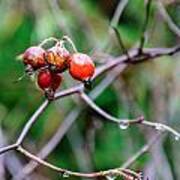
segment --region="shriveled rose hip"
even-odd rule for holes
[[[69,58],[70,54],[69,51],[62,47],[58,46],[55,46],[53,47],[48,50],[47,51],[45,56],[46,58],[47,63],[50,65],[51,65],[52,70],[55,72],[62,72],[66,70],[68,68],[69,64]]]

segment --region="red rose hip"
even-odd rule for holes
[[[70,59],[69,72],[72,77],[77,80],[81,81],[85,81],[89,79],[93,76],[95,70],[95,66],[92,60],[88,55],[81,53],[76,53],[74,54],[70,57]]]
[[[43,90],[50,88],[52,83],[52,78],[53,80],[51,72],[48,70],[41,70],[38,74],[37,79],[37,83],[39,87]]]
[[[52,77],[51,88],[53,91],[56,91],[59,87],[61,83],[62,79],[61,75],[60,74],[52,73]]]
[[[23,57],[23,63],[26,65],[30,65],[33,69],[37,69],[46,65],[47,64],[44,57],[45,51],[44,49],[38,46],[33,46],[29,48],[24,52]]]

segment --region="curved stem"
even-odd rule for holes
[[[25,155],[25,156],[29,158],[46,167],[50,168],[50,169],[60,173],[65,176],[71,176],[84,177],[88,178],[99,177],[105,177],[109,175],[120,176],[122,176],[130,180],[133,180],[135,178],[140,179],[140,175],[137,173],[133,171],[128,169],[118,168],[113,169],[105,171],[96,172],[88,173],[84,173],[72,171],[58,167],[41,159],[24,149],[23,147],[19,146],[17,150],[18,151]]]
[[[50,37],[42,41],[39,45],[41,47],[42,47],[46,44],[50,42],[54,42],[58,43],[60,41],[56,38],[54,37]]]

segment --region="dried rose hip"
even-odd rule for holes
[[[48,50],[47,51],[45,57],[47,62],[50,66],[52,71],[57,72],[62,72],[66,70],[68,68],[69,64],[69,59],[70,55],[69,51],[64,48],[57,45],[53,47]]]

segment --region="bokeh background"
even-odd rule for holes
[[[78,50],[91,55],[98,66],[105,62],[110,57],[122,55],[122,51],[115,37],[111,33],[109,25],[119,1],[115,0],[30,0],[0,0],[0,118],[0,146],[14,142],[29,118],[42,102],[44,98],[42,93],[30,79],[26,78],[17,84],[13,82],[24,73],[24,65],[15,58],[28,47],[34,45],[51,36],[59,38],[66,34],[74,41]],[[105,110],[116,117],[129,118],[144,114],[147,120],[165,123],[180,131],[180,54],[170,57],[162,57],[157,60],[146,63],[129,66],[115,81],[99,95],[95,102]],[[74,170],[87,172],[119,167],[153,137],[157,134],[156,130],[134,126],[122,131],[118,126],[105,120],[87,106],[73,124],[54,150],[46,159],[58,166]],[[145,154],[132,164],[131,168],[135,170],[144,171],[146,177],[148,176],[150,180],[180,180],[180,142],[175,141],[174,137],[169,134],[159,139],[150,152]],[[69,96],[52,104],[32,127],[25,140],[24,145],[30,152],[37,153],[48,141],[54,134],[71,110],[75,107],[85,105],[75,96]],[[119,21],[118,29],[121,34],[124,44],[128,49],[137,46],[142,33],[142,27],[145,16],[144,0],[130,0]],[[153,1],[147,34],[148,40],[145,47],[171,47],[180,43],[180,38],[169,29],[158,8],[157,1]],[[10,179],[19,172],[29,159],[15,152],[10,152],[0,157],[0,179]],[[161,0],[162,3],[177,26],[180,27],[180,0]],[[36,180],[64,179],[62,176],[44,167],[40,166],[27,177]],[[61,89],[77,84],[66,72]],[[93,84],[98,84],[102,77]],[[68,179],[79,179],[70,177]]]

